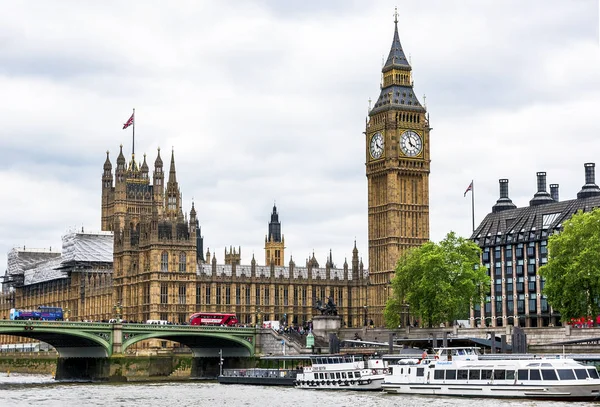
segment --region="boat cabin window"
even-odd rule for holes
[[[444,370],[435,369],[434,372],[434,379],[439,380],[444,380]]]
[[[457,379],[460,380],[466,380],[468,377],[468,370],[464,369],[459,369],[458,372]]]
[[[528,380],[528,370],[523,369],[519,369],[521,370],[518,370],[518,380],[525,381],[523,380]]]
[[[446,370],[446,380],[455,380],[456,378],[456,370],[450,369],[448,370]]]
[[[558,378],[555,370],[553,369],[542,369],[541,371],[543,379],[544,380],[558,380]]]
[[[335,376],[336,376],[337,379],[340,379],[341,377],[340,372],[336,372]]]
[[[356,371],[354,372],[355,378],[360,378],[361,376],[360,372]]]
[[[575,380],[575,374],[574,374],[572,369],[559,369],[557,370],[560,380]]]
[[[342,372],[341,374],[343,379],[344,379],[348,378],[346,376],[346,372]]]
[[[483,371],[482,369],[481,380],[487,380],[491,379],[492,375],[492,370],[490,369],[484,369]]]
[[[575,369],[575,374],[578,380],[579,379],[585,379],[588,377],[587,370],[585,369]]]
[[[506,373],[506,380],[514,380],[515,376],[515,371],[513,370],[507,370]]]
[[[590,377],[593,378],[598,379],[599,377],[598,370],[597,372],[596,368],[589,368],[587,369]]]
[[[480,375],[481,371],[479,370],[469,370],[469,380],[480,380]]]
[[[424,376],[424,368],[417,368],[417,372],[416,375],[417,377],[421,377]]]
[[[493,376],[494,378],[494,380],[505,380],[505,370],[501,369],[502,370],[494,370]]]
[[[538,369],[531,369],[529,372],[529,380],[541,380],[540,370]]]

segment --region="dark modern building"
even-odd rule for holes
[[[563,223],[580,210],[586,212],[600,206],[600,189],[595,182],[595,163],[585,163],[585,182],[575,199],[559,201],[559,185],[550,183],[550,193],[546,188],[546,172],[537,172],[537,190],[527,207],[517,208],[508,195],[508,179],[499,179],[500,196],[492,210],[475,230],[470,238],[482,248],[482,262],[487,269],[491,284],[491,292],[485,297],[485,302],[474,307],[470,315],[472,326],[483,321],[492,326],[518,325],[529,327],[537,327],[560,324],[560,314],[554,311],[543,294],[544,280],[539,273],[539,269],[548,262],[547,242],[550,235],[561,230]]]

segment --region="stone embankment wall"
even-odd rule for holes
[[[48,354],[45,352],[26,352],[13,355],[4,355],[0,356],[0,372],[7,373],[47,374],[52,376],[56,370],[57,354]]]
[[[144,381],[167,380],[189,379],[192,366],[192,355],[170,355],[168,356],[133,356],[113,357],[109,359],[110,380],[119,381]],[[0,372],[43,374],[54,375],[57,368],[57,356],[40,354],[32,352],[0,356]]]

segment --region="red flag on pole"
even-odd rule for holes
[[[466,194],[470,191],[472,191],[473,186],[473,182],[472,180],[468,187],[464,193],[464,197],[466,197]]]
[[[136,113],[132,113],[131,117],[128,119],[126,123],[124,123],[123,128],[124,129],[125,129],[130,126],[134,123],[134,114]]]

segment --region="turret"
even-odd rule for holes
[[[176,219],[178,215],[180,207],[180,193],[178,185],[176,178],[175,163],[174,158],[174,151],[172,150],[171,162],[169,175],[169,179],[166,186],[166,213],[168,217],[172,219]]]
[[[160,155],[160,147],[157,150],[157,157],[154,164],[153,183],[153,195],[154,204],[158,210],[158,214],[162,215],[164,211],[164,181],[163,162]]]
[[[106,152],[106,158],[103,169],[102,181],[101,222],[101,231],[108,231],[112,230],[112,208],[114,208],[113,180],[112,169],[112,165],[109,158],[109,151]]]
[[[274,203],[268,227],[268,235],[265,236],[265,265],[284,266],[284,256],[285,244],[283,235],[281,233],[281,225],[275,204]]]
[[[356,239],[354,242],[354,247],[352,251],[353,255],[352,256],[352,277],[355,281],[359,279],[359,263],[358,250],[356,244]]]
[[[143,157],[143,162],[140,168],[140,173],[141,179],[145,181],[146,183],[149,182],[149,168],[146,161],[146,154],[144,154]]]
[[[120,152],[117,158],[117,165],[115,173],[116,179],[116,185],[124,184],[125,180],[126,166],[126,162],[125,158],[123,154],[122,145],[120,145]]]

